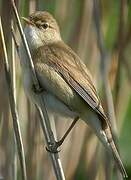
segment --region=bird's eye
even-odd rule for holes
[[[50,26],[49,25],[48,23],[44,23],[43,25],[42,23],[42,27],[45,29],[46,29]]]

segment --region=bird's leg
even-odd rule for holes
[[[73,128],[78,120],[79,119],[78,115],[73,121],[63,136],[60,140],[56,142],[58,147],[61,146],[64,141]]]
[[[50,149],[46,148],[47,151],[52,153],[56,153],[60,152],[56,149],[59,149],[57,148],[61,146],[68,135],[75,125],[79,118],[78,115],[73,121],[63,136],[58,142],[57,140],[53,148]]]

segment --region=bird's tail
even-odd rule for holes
[[[110,128],[111,127],[107,127],[104,131],[107,138],[107,140],[109,151],[111,151],[117,166],[119,169],[121,173],[124,178],[127,178],[128,176],[125,169],[120,157],[119,153],[115,144],[113,138]]]
[[[118,151],[114,141],[113,138],[111,130],[109,124],[108,126],[108,122],[104,120],[104,124],[106,125],[102,126],[103,122],[102,124],[103,119],[101,119],[101,118],[96,115],[98,114],[93,113],[90,111],[88,111],[87,115],[86,113],[83,119],[88,125],[92,127],[92,128],[95,132],[97,136],[108,151],[114,158],[115,162],[121,173],[124,178],[127,178],[128,177],[126,171],[122,162]]]

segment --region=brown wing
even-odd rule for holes
[[[44,52],[44,58],[43,63],[47,63],[48,65],[53,67],[68,84],[84,99],[84,101],[88,103],[88,105],[96,111],[102,118],[103,119],[107,119],[103,109],[100,102],[99,98],[98,98],[96,90],[92,82],[91,76],[88,70],[85,65],[81,62],[80,58],[66,45],[62,42],[60,43],[52,44],[44,47],[44,49],[41,49],[41,54],[43,50]]]

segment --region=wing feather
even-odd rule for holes
[[[38,50],[35,54],[36,57],[38,52],[43,54],[40,56],[39,54],[39,57],[44,57],[44,58],[40,60],[41,62],[47,64],[57,71],[60,75],[69,85],[69,86],[73,88],[75,92],[77,92],[86,103],[92,108],[96,111],[101,118],[107,120],[106,116],[103,109],[92,80],[91,76],[86,66],[85,65],[75,53],[66,45],[63,42],[59,43],[54,43],[50,45],[41,47]]]

